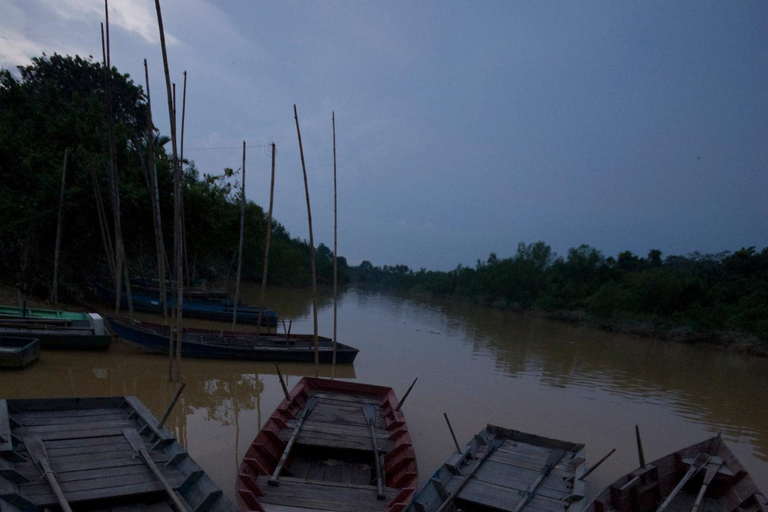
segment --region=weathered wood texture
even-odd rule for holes
[[[402,413],[394,410],[397,403],[390,388],[304,378],[280,405],[249,449],[240,468],[237,487],[239,504],[242,510],[285,512],[323,511],[379,511],[400,512],[405,509],[415,489],[417,473],[413,450]],[[365,405],[373,407],[373,429],[384,466],[383,499],[378,499],[377,475],[371,430],[364,412]],[[279,477],[278,485],[269,479],[290,445],[291,453]],[[304,420],[291,446],[290,441],[302,416]],[[316,401],[308,414],[304,414],[306,404]]]
[[[454,453],[417,494],[407,512],[427,512],[459,510],[468,511],[481,510],[511,511],[524,503],[523,510],[534,512],[573,512],[584,508],[585,488],[583,482],[578,482],[578,478],[586,469],[584,445],[565,442],[492,426],[479,433],[460,453]],[[565,450],[565,454],[548,474],[544,471],[554,451]],[[539,486],[533,485],[543,476]]]
[[[716,436],[653,461],[617,480],[599,494],[585,512],[655,512],[681,480],[699,454],[722,458],[723,465],[719,467],[704,495],[700,510],[707,512],[768,512],[768,500],[720,437]],[[665,510],[669,512],[690,511],[707,473],[702,470],[697,472],[671,501]]]
[[[42,441],[52,470],[68,502],[77,510],[85,506],[90,510],[171,510],[167,504],[168,499],[160,480],[141,459],[125,437],[123,429],[134,429],[141,433],[141,441],[163,477],[192,511],[229,512],[237,509],[188,455],[165,428],[157,428],[158,420],[136,397],[113,398],[0,400],[0,511],[40,510],[58,505],[52,488],[41,476],[41,470],[31,459],[22,439],[36,436]]]

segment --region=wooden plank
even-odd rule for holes
[[[306,394],[309,396],[313,396],[324,401],[328,400],[346,402],[351,402],[355,404],[372,404],[378,407],[382,404],[382,400],[379,397],[372,395],[348,394],[324,392],[315,390],[311,390]]]
[[[122,430],[118,427],[116,428],[104,428],[100,429],[65,432],[51,432],[41,433],[37,435],[43,440],[46,441],[46,445],[49,440],[68,440],[101,437],[108,437],[118,435]]]
[[[475,474],[476,479],[482,481],[518,491],[526,491],[531,484],[541,475],[540,471],[516,467],[497,463],[489,459]],[[537,495],[547,496],[556,499],[561,499],[570,494],[571,489],[565,480],[559,477],[550,474],[542,481],[537,490]]]
[[[65,418],[96,416],[108,414],[122,414],[124,418],[130,411],[124,408],[94,408],[92,409],[67,409],[23,412],[14,415],[14,417],[19,423],[24,424],[31,420]]]
[[[75,461],[69,460],[62,462],[62,458],[51,460],[51,465],[54,471],[58,474],[64,474],[70,472],[76,472],[99,469],[112,468],[142,464],[140,460],[121,454],[114,455],[104,454],[103,457],[98,457],[87,456]],[[33,464],[30,462],[17,465],[17,470],[25,476],[34,475],[37,471]],[[156,452],[151,452],[151,456],[156,463],[163,464],[167,459],[164,455]]]
[[[102,413],[97,415],[77,416],[36,416],[27,414],[15,416],[14,419],[20,423],[23,427],[75,424],[86,422],[111,421],[125,420],[127,415],[126,412],[115,410],[116,411]]]
[[[125,485],[136,485],[155,481],[155,477],[148,469],[147,471],[102,478],[82,479],[59,483],[66,496],[76,492],[120,486]],[[50,487],[46,484],[41,483],[34,485],[25,485],[21,490],[25,496],[34,502],[36,496],[45,495],[50,494]],[[184,477],[177,469],[166,473],[166,479],[175,479],[181,483]]]
[[[66,495],[70,503],[76,503],[84,501],[90,501],[98,499],[124,497],[134,495],[140,495],[164,492],[161,484],[156,480],[146,483],[125,485],[73,492]],[[29,500],[41,507],[56,505],[55,495],[51,494],[33,496]],[[184,478],[178,478],[171,481],[171,485],[177,487],[183,483]]]
[[[330,447],[335,448],[372,452],[373,450],[370,438],[366,439],[358,437],[349,437],[336,434],[326,434],[315,432],[300,432],[296,443],[306,446]],[[393,444],[387,440],[379,449],[387,451],[392,450]]]
[[[385,489],[387,500],[381,501],[376,498],[376,488],[372,486],[363,488],[306,481],[302,482],[288,481],[281,482],[280,487],[266,487],[266,477],[259,477],[258,484],[260,488],[265,489],[266,495],[260,498],[259,503],[304,508],[311,510],[321,510],[339,512],[366,512],[371,511],[382,512],[386,511],[386,503],[397,494],[397,490],[391,489]]]
[[[9,404],[21,413],[35,411],[66,411],[74,409],[76,410],[103,409],[112,409],[119,408],[123,401],[123,397],[87,397],[87,398],[23,399],[16,399],[10,400]]]
[[[61,434],[70,433],[74,433],[80,431],[87,431],[107,429],[131,427],[135,427],[136,423],[132,420],[110,420],[106,421],[83,422],[71,424],[54,425],[26,426],[14,429],[14,435],[21,438],[33,435],[44,436],[51,433],[57,433]]]
[[[506,488],[473,479],[465,486],[459,494],[458,499],[502,510],[511,510],[512,506],[520,499],[520,491],[512,488]],[[547,500],[537,495],[526,505],[526,510],[531,510],[543,512],[563,512],[567,509],[565,502],[560,502],[556,500]]]

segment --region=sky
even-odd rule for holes
[[[473,264],[494,252],[500,257],[513,256],[519,242],[545,241],[561,256],[570,248],[588,243],[608,256],[627,250],[644,256],[652,248],[669,254],[712,253],[768,244],[768,2],[761,0],[717,1],[421,1],[255,1],[161,0],[172,78],[181,86],[183,70],[189,71],[184,151],[201,172],[213,174],[241,166],[241,141],[247,141],[246,196],[262,206],[268,205],[270,161],[267,144],[277,144],[275,216],[294,237],[308,238],[304,188],[293,110],[297,104],[307,166],[316,244],[333,245],[333,147],[331,115],[336,114],[339,252],[351,263],[398,264],[442,270]],[[101,0],[0,0],[0,67],[11,68],[45,52],[100,57]],[[110,0],[112,64],[143,84],[143,58],[148,58],[155,122],[164,133],[169,132],[156,13],[153,0]]]

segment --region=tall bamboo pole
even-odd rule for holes
[[[182,234],[184,261],[184,268],[188,286],[191,286],[190,266],[189,265],[187,239],[187,232],[185,212],[184,201],[184,191],[182,186],[182,201],[181,205],[182,225]],[[187,71],[185,70],[183,74],[184,78],[183,86],[182,101],[181,137],[180,138],[180,163],[183,171],[184,161],[184,145],[186,100],[187,78]],[[175,108],[175,100],[174,102],[174,110]]]
[[[58,301],[57,291],[59,259],[60,251],[60,246],[62,230],[63,205],[64,201],[65,185],[68,157],[68,148],[65,148],[60,195],[60,200],[58,213],[57,232],[55,244],[54,265],[54,270],[50,301],[56,304]]]
[[[167,319],[167,302],[165,252],[164,242],[162,230],[162,225],[156,164],[154,148],[154,128],[152,117],[150,90],[147,61],[145,58],[144,61],[147,102],[147,133],[148,161],[151,186],[151,198],[157,257],[157,272],[159,285],[160,301],[163,319]]]
[[[172,365],[170,380],[176,381],[180,380],[180,367],[182,332],[182,311],[183,297],[181,239],[181,205],[180,190],[181,180],[177,149],[176,124],[166,45],[160,4],[160,0],[155,0],[159,31],[162,49],[168,106],[170,121],[174,175],[174,268],[176,280],[176,306],[174,310],[174,326],[171,337],[176,339],[176,365]]]
[[[119,175],[117,171],[114,121],[111,70],[111,59],[109,51],[109,19],[108,0],[105,0],[106,42],[104,35],[104,27],[102,23],[102,47],[105,76],[105,84],[108,122],[109,148],[109,170],[112,199],[115,242],[115,260],[116,264],[115,283],[116,298],[115,313],[119,313],[122,297],[122,279],[124,275],[129,313],[129,316],[132,322],[134,318],[130,280],[122,233],[119,185]]]
[[[268,266],[271,235],[272,220],[275,176],[275,169],[276,147],[273,142],[271,145],[272,154],[271,177],[270,197],[268,214],[267,219],[267,224],[265,246],[264,261],[259,306],[259,311],[257,321],[257,330],[261,329],[262,316],[265,300],[265,294],[268,272]]]
[[[307,206],[309,233],[310,257],[312,285],[313,289],[313,318],[314,326],[313,337],[315,356],[315,369],[316,377],[319,376],[319,357],[318,334],[318,314],[317,283],[316,274],[315,251],[313,237],[310,198],[308,187],[308,181],[302,142],[296,105],[294,103],[294,113],[297,131],[303,173]]]
[[[92,156],[90,154],[88,158],[89,170],[91,175],[94,191],[94,196],[102,239],[109,268],[112,275],[116,272],[112,239],[110,234],[104,206],[98,179]]]
[[[338,250],[337,243],[337,177],[336,146],[335,112],[332,112],[333,141],[334,187],[334,238],[333,261],[334,283],[333,323],[333,342],[332,365],[336,366],[337,348],[337,317],[338,295],[338,277],[337,254]]]
[[[240,233],[238,255],[238,263],[236,279],[236,286],[235,291],[232,324],[234,328],[237,322],[237,316],[239,301],[240,283],[241,275],[244,240],[245,205],[246,205],[245,185],[246,173],[246,142],[243,140],[242,173],[241,204]]]

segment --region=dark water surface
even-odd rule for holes
[[[354,366],[337,367],[336,377],[393,387],[400,398],[415,377],[420,378],[404,407],[417,455],[422,483],[455,449],[442,415],[447,412],[461,445],[488,423],[586,444],[589,460],[596,461],[614,447],[619,450],[589,478],[590,498],[615,478],[639,466],[633,428],[639,423],[647,461],[720,432],[763,490],[768,489],[768,360],[745,357],[714,349],[632,337],[496,310],[438,302],[416,301],[395,296],[350,289],[342,295],[339,307],[339,341],[361,349]],[[167,424],[195,459],[232,498],[237,466],[247,447],[283,396],[273,364],[238,361],[184,360],[182,371],[187,386]],[[24,372],[0,372],[0,398],[117,395],[137,395],[159,418],[178,385],[167,382],[167,358],[135,351],[118,342],[106,353],[43,352],[40,362]],[[293,322],[292,333],[312,332],[311,300],[304,290],[276,288],[268,291],[268,304]],[[327,293],[320,300],[320,335],[332,335],[332,301]],[[304,375],[314,375],[314,365],[281,364],[290,388]],[[243,298],[252,305],[258,302],[258,287],[247,287]],[[227,328],[225,323],[189,322],[196,326]],[[331,376],[331,367],[321,367],[321,375]]]

